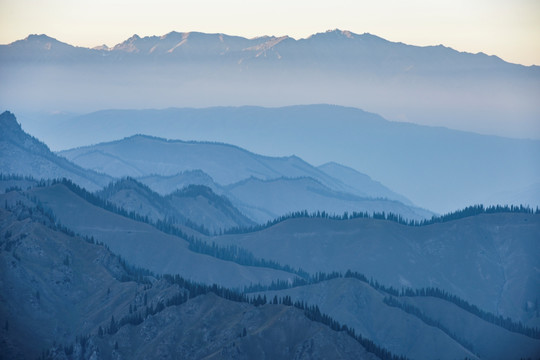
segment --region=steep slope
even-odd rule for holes
[[[506,204],[509,198],[499,193],[519,191],[540,181],[539,153],[540,141],[510,139],[456,131],[448,129],[388,121],[380,116],[357,109],[327,105],[310,105],[277,108],[245,107],[227,108],[144,110],[109,110],[92,113],[65,121],[57,132],[70,134],[60,138],[74,141],[63,146],[75,146],[113,140],[138,133],[164,137],[187,138],[200,141],[216,141],[234,144],[258,153],[276,156],[295,154],[313,165],[334,161],[366,174],[420,206],[442,214],[477,203]],[[540,198],[531,191],[523,203],[533,206],[540,205]],[[338,189],[321,180],[332,189],[364,196],[347,188]],[[101,130],[105,125],[109,130],[106,134]],[[302,133],[302,142],[297,138]],[[295,177],[288,173],[282,176]],[[365,184],[359,191],[365,191]]]
[[[415,307],[422,309],[424,314],[438,322],[452,333],[457,334],[468,341],[474,344],[475,352],[483,358],[490,359],[507,359],[519,356],[524,358],[529,357],[533,358],[540,353],[540,341],[537,339],[532,339],[480,320],[473,314],[465,312],[454,304],[432,297],[417,297],[409,298],[403,297],[405,301]]]
[[[221,190],[219,186],[213,180],[209,175],[200,170],[190,170],[181,172],[181,173],[169,176],[155,175],[157,174],[137,178],[137,180],[149,187],[161,195],[167,195],[172,193],[177,190],[180,190],[190,185],[203,185],[210,188],[215,192],[219,194]]]
[[[362,190],[357,195],[365,197],[380,198],[395,200],[408,205],[412,205],[412,203],[405,197],[392,191],[380,183],[372,180],[368,175],[359,172],[349,167],[333,162],[329,162],[319,166],[318,169],[339,180],[350,187]]]
[[[215,194],[210,188],[200,185],[191,185],[181,190],[176,191],[164,198],[132,178],[125,178],[109,185],[96,195],[130,212],[134,212],[142,216],[146,216],[153,221],[170,219],[177,223],[197,228],[203,228],[212,233],[235,227],[246,227],[254,224],[234,207],[227,198]]]
[[[164,356],[177,356],[188,359],[294,359],[324,359],[328,358],[343,359],[378,359],[373,354],[367,353],[364,348],[342,332],[332,332],[323,325],[310,321],[297,309],[280,305],[266,305],[258,308],[245,304],[228,301],[210,294],[196,298],[177,309],[169,308],[135,327],[126,327],[110,338],[109,343],[119,341],[119,352],[130,358],[149,358],[158,353]],[[157,333],[151,329],[163,329]],[[246,334],[242,335],[245,328]]]
[[[255,223],[242,214],[226,197],[215,194],[210,188],[200,185],[191,185],[181,190],[179,190],[165,197],[166,201],[168,201],[175,210],[191,221],[198,225],[202,225],[212,233],[216,233],[220,231],[234,227],[248,227],[254,225]]]
[[[166,216],[174,217],[179,222],[185,222],[186,219],[178,214],[171,214],[169,207],[163,200],[163,198],[144,185],[131,178],[125,178],[111,183],[101,190],[95,193],[98,197],[130,212],[134,212],[144,217],[148,217],[151,221],[164,220]]]
[[[404,301],[416,307],[423,316],[419,316],[395,306],[390,306],[385,300],[389,295],[375,289],[368,284],[353,278],[339,278],[312,285],[277,291],[269,291],[264,293],[268,298],[290,296],[293,301],[302,301],[319,306],[321,311],[328,314],[338,321],[353,328],[358,332],[376,341],[385,343],[390,351],[404,355],[412,359],[453,359],[472,358],[489,359],[534,358],[540,351],[540,341],[508,330],[486,321],[446,300],[427,296],[409,297],[397,297],[397,301]]]
[[[311,273],[354,270],[376,279],[382,283],[399,288],[404,286],[419,287],[438,287],[458,296],[488,311],[515,319],[531,326],[538,326],[540,322],[538,314],[526,304],[534,304],[540,290],[540,278],[536,269],[540,268],[538,234],[540,230],[540,214],[496,213],[465,217],[461,219],[424,226],[406,226],[391,221],[374,219],[335,220],[315,218],[297,218],[284,221],[264,230],[251,233],[224,236],[212,241],[222,245],[233,244],[250,250],[256,256],[301,268]]]
[[[412,220],[419,220],[432,217],[432,213],[428,211],[403,204],[398,201],[361,197],[332,190],[312,178],[279,178],[265,181],[251,178],[225,187],[225,192],[245,214],[250,214],[258,223],[265,223],[285,214],[305,210],[309,212],[324,211],[331,214],[341,215],[345,212],[366,212],[370,213],[377,212],[390,212]]]
[[[57,358],[72,359],[115,359],[119,358],[142,359],[156,356],[189,359],[207,357],[223,359],[242,358],[307,358],[377,359],[346,333],[334,331],[324,325],[307,319],[302,312],[294,308],[281,305],[267,305],[260,307],[228,300],[209,292],[221,290],[183,282],[181,286],[167,279],[157,280],[150,276],[140,278],[138,283],[132,280],[133,270],[128,269],[103,246],[96,245],[57,229],[51,219],[39,209],[11,203],[7,209],[0,209],[0,266],[2,270],[0,274],[0,319],[3,324],[0,333],[1,355],[11,359]]]
[[[85,170],[61,157],[59,157],[50,151],[48,147],[40,141],[24,132],[13,114],[6,111],[0,115],[0,127],[2,130],[0,133],[0,173],[7,174],[13,174],[27,176],[31,176],[38,179],[43,178],[60,178],[65,177],[91,190],[99,189],[112,179],[109,176],[97,173],[91,170]]]
[[[91,236],[97,241],[102,242],[133,265],[146,268],[157,273],[179,273],[186,278],[195,281],[209,284],[214,283],[233,288],[246,286],[252,283],[268,283],[277,278],[286,280],[296,278],[294,274],[268,268],[243,266],[230,261],[226,261],[191,251],[188,243],[185,239],[164,233],[149,225],[111,212],[91,204],[62,184],[58,184],[51,186],[33,188],[28,193],[31,197],[35,197],[45,208],[50,209],[61,224],[84,236]],[[0,197],[3,202],[6,195]]]
[[[126,274],[119,261],[105,247],[96,245],[58,230],[47,216],[34,208],[11,204],[9,209],[0,209],[1,248],[0,257],[0,288],[2,295],[0,299],[0,318],[3,325],[0,335],[2,346],[2,355],[14,359],[31,359],[37,357],[54,342],[67,344],[74,341],[76,335],[97,331],[98,324],[103,324],[110,320],[111,315],[117,316],[120,311],[125,311],[128,305],[143,288],[132,282],[120,282],[121,277]]]

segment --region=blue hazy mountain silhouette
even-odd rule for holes
[[[250,39],[222,34],[188,33],[172,32],[162,36],[134,36],[110,48],[90,49],[72,46],[43,35],[33,35],[8,45],[0,45],[1,74],[3,79],[0,89],[1,106],[19,111],[74,111],[79,113],[108,108],[163,108],[173,106],[259,105],[264,106],[280,106],[298,104],[328,103],[363,108],[380,114],[390,119],[517,137],[540,137],[540,131],[537,120],[540,114],[536,101],[540,92],[540,67],[510,64],[495,56],[459,52],[444,46],[419,47],[388,41],[371,34],[355,34],[347,31],[335,30],[297,40],[289,37],[261,37]]]
[[[447,212],[476,203],[496,204],[511,201],[508,192],[521,194],[516,199],[521,203],[540,206],[537,187],[540,177],[540,141],[512,139],[457,131],[439,127],[431,127],[388,121],[378,115],[351,108],[327,105],[311,105],[276,108],[246,107],[222,107],[201,109],[127,110],[106,110],[64,120],[60,126],[52,127],[55,134],[47,137],[51,142],[68,146],[75,144],[88,144],[113,140],[138,133],[164,137],[223,142],[237,145],[256,153],[281,156],[295,154],[313,165],[334,161],[366,174],[420,206],[441,213]],[[127,173],[122,175],[141,176],[136,173]],[[108,130],[105,134],[102,130],[105,126]]]

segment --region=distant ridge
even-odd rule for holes
[[[445,213],[477,203],[488,205],[505,204],[514,205],[527,204],[533,207],[540,205],[538,186],[540,175],[539,158],[540,140],[523,140],[484,135],[438,127],[391,121],[375,114],[351,107],[318,104],[289,106],[275,108],[248,106],[237,107],[179,108],[136,110],[107,110],[74,117],[61,123],[56,132],[67,134],[62,137],[63,148],[73,145],[111,141],[138,133],[156,136],[231,143],[259,154],[294,154],[312,164],[338,163],[362,173],[383,184],[387,190],[383,191],[365,177],[339,166],[322,166],[317,170],[323,172],[325,168],[335,177],[349,187],[353,182],[359,190],[355,195],[372,194],[368,189],[376,190],[376,197],[386,197],[407,203],[400,195],[421,206],[440,213]],[[506,193],[518,193],[516,202]],[[110,130],[105,133],[101,129],[105,126]],[[59,138],[50,136],[51,142]]]
[[[449,50],[457,54],[476,55],[486,57],[498,62],[504,61],[496,56],[489,56],[481,52],[474,54],[466,52],[459,52],[443,45],[429,46],[422,47],[409,45],[399,42],[392,42],[378,36],[369,33],[357,34],[347,30],[334,29],[313,34],[305,38],[296,39],[288,36],[260,36],[248,38],[220,33],[185,32],[172,31],[160,36],[140,36],[135,34],[122,42],[110,47],[102,45],[93,48],[77,47],[73,46],[44,34],[31,34],[24,39],[15,41],[4,46],[17,47],[29,49],[35,47],[48,51],[72,49],[79,49],[94,50],[98,52],[125,53],[143,55],[178,55],[185,49],[209,55],[218,50],[217,55],[245,51],[251,51],[260,56],[262,54],[267,55],[266,51],[271,50],[279,45],[297,43],[303,45],[312,43],[333,41],[335,45],[355,43],[374,44],[381,46],[398,46],[422,49],[442,49]]]
[[[133,36],[110,48],[101,46],[92,49],[75,47],[44,35],[33,35],[7,45],[0,45],[3,81],[0,88],[4,106],[31,112],[70,111],[80,113],[110,108],[165,108],[173,106],[206,107],[220,105],[245,105],[278,106],[327,103],[368,109],[390,119],[506,136],[540,138],[540,130],[536,121],[540,115],[540,109],[534,105],[540,89],[540,67],[507,63],[496,56],[462,52],[443,46],[415,46],[389,41],[372,34],[357,34],[344,30],[336,29],[299,39],[288,37],[263,36],[249,39],[220,33],[173,32],[160,36]],[[50,76],[54,68],[54,84]]]
[[[362,178],[362,183],[355,184],[353,180],[347,184],[332,175],[313,166],[297,156],[275,157],[259,155],[239,147],[217,142],[168,140],[156,137],[136,135],[124,139],[63,151],[58,153],[83,167],[106,173],[114,177],[128,176],[141,179],[148,187],[164,190],[164,184],[168,184],[170,192],[176,190],[173,176],[179,174],[178,179],[182,184],[181,175],[200,171],[208,176],[196,176],[193,181],[202,181],[202,185],[209,186],[216,192],[229,198],[236,207],[253,221],[263,223],[290,212],[301,210],[314,211],[318,210],[341,214],[345,211],[394,212],[408,219],[418,220],[432,216],[431,212],[415,207],[406,199],[366,176],[351,169],[349,171]],[[407,201],[406,205],[398,200]]]

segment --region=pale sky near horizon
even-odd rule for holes
[[[30,34],[45,34],[73,45],[91,47],[103,44],[112,46],[125,40],[135,33],[141,36],[162,35],[172,31],[196,31],[252,37],[266,35],[288,35],[295,38],[305,38],[312,34],[337,28],[358,33],[368,32],[390,40],[419,46],[443,44],[460,51],[481,52],[498,56],[507,61],[527,65],[540,65],[540,0],[457,0],[447,1],[425,0],[372,0],[368,1],[350,0],[235,0],[230,1],[210,0],[189,0],[185,1],[163,0],[146,1],[138,0],[99,0],[87,1],[65,0],[0,0],[0,44],[7,44],[24,38]]]

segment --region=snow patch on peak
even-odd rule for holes
[[[274,37],[268,38],[268,40],[255,46],[244,49],[245,50],[261,51],[268,50],[285,40],[290,39],[288,36],[284,36],[280,37]]]
[[[187,42],[187,38],[185,38],[183,39],[173,47],[167,51],[167,53],[171,53],[175,51],[175,49],[176,49],[181,46]]]
[[[102,45],[91,48],[94,50],[109,51],[113,50],[106,45],[107,44],[102,44]]]
[[[342,33],[345,37],[353,39],[351,38],[354,38],[354,34],[351,32],[347,30],[343,31],[342,32]]]

